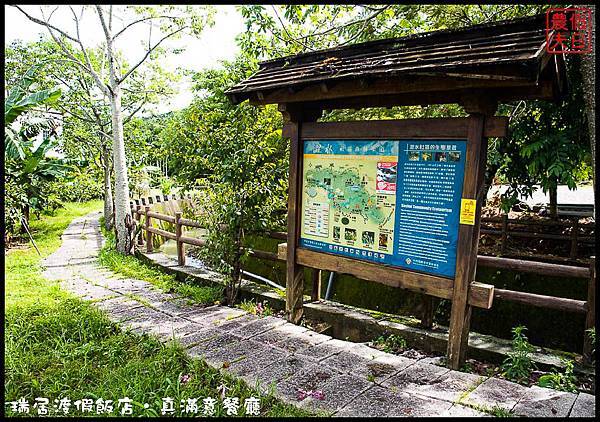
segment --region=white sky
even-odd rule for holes
[[[245,29],[241,16],[232,5],[216,5],[215,26],[205,30],[199,39],[184,35],[180,40],[172,41],[168,46],[185,47],[185,51],[177,55],[171,54],[164,58],[164,68],[172,71],[179,67],[197,71],[207,68],[219,67],[219,60],[226,60],[233,59],[239,50],[235,42],[235,37]],[[9,44],[16,39],[20,39],[26,42],[39,40],[39,33],[48,36],[47,29],[30,21],[16,8],[9,6],[5,6],[5,45]],[[147,38],[148,26],[140,23],[125,37],[118,37],[116,46],[124,55],[129,63],[136,63],[145,52],[140,43]],[[81,36],[86,46],[92,47],[98,45],[103,38],[97,16],[93,10],[87,10],[83,16],[81,28]],[[186,79],[179,84],[179,94],[170,101],[160,105],[158,111],[163,112],[183,108],[189,104],[193,96],[190,87],[190,81]],[[71,34],[76,33],[71,12],[67,6],[60,6],[49,22],[62,29],[68,29]],[[20,6],[32,16],[41,17],[39,6]],[[46,6],[46,11],[51,11],[55,6]],[[114,26],[118,30],[121,26],[118,20]],[[79,14],[80,6],[73,6]],[[152,40],[159,40],[157,32]]]

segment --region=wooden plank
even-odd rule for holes
[[[159,235],[168,239],[175,240],[176,240],[176,236],[174,233],[168,232],[168,231],[153,227],[148,227],[146,230],[151,233]]]
[[[446,299],[451,299],[453,282],[451,279],[387,266],[326,253],[318,252],[299,247],[296,250],[296,262],[303,266],[344,274],[349,274],[361,279],[375,282],[392,287],[401,288]],[[468,302],[472,306],[488,309],[492,306],[494,291],[493,285],[473,282]],[[278,247],[278,256],[280,260],[287,256],[287,243],[280,243]]]
[[[477,264],[486,267],[525,272],[555,277],[575,277],[588,278],[590,275],[588,268],[531,261],[516,259],[479,255],[477,259]]]
[[[331,99],[325,99],[318,97],[302,103],[308,107],[318,107],[324,110],[339,109],[357,109],[369,107],[389,107],[401,105],[424,105],[457,103],[472,91],[468,88],[449,89],[425,92],[419,92],[417,96],[413,93],[403,93],[390,94],[386,92],[379,92],[375,94],[366,94],[359,97],[348,91],[347,96]],[[486,88],[486,95],[502,102],[530,99],[540,99],[553,100],[555,88],[551,81],[541,79],[537,85],[533,86]],[[263,104],[250,98],[250,104]],[[289,101],[294,101],[292,96]]]
[[[590,280],[588,286],[588,293],[586,305],[586,316],[585,327],[586,331],[584,334],[584,344],[583,355],[586,362],[591,363],[593,360],[593,351],[595,347],[587,330],[595,327],[595,302],[596,280],[596,276],[595,257],[591,257],[590,268]]]
[[[147,214],[147,215],[158,220],[164,221],[175,224],[175,217],[150,211]]]
[[[392,139],[415,138],[449,138],[453,139],[458,138],[464,139],[467,135],[469,126],[469,118],[424,118],[420,119],[386,120],[377,120],[363,121],[306,123],[302,125],[301,134],[301,139],[358,139],[376,139],[381,138]],[[505,137],[508,130],[508,120],[505,116],[486,119],[484,130],[484,137]]]
[[[468,78],[453,78],[441,77],[424,76],[420,77],[407,75],[400,77],[388,77],[375,80],[371,83],[362,87],[354,79],[341,81],[324,93],[318,84],[308,86],[292,94],[287,88],[278,89],[264,95],[262,100],[252,98],[251,103],[260,104],[285,103],[300,102],[372,95],[384,95],[409,93],[414,94],[426,92],[432,92],[462,89],[491,88],[522,88],[534,86],[536,82],[512,81],[475,80]]]
[[[190,227],[199,228],[203,228],[201,224],[199,222],[192,220],[184,218],[181,218],[180,222],[183,226]]]
[[[204,240],[185,236],[180,236],[180,241],[184,243],[200,247],[205,246],[206,242]]]
[[[535,294],[531,293],[500,289],[495,289],[495,298],[501,300],[506,300],[525,304],[529,306],[533,306],[564,311],[580,313],[586,313],[586,302],[578,300]]]
[[[483,183],[483,170],[485,170],[485,149],[483,135],[485,118],[481,113],[469,116],[469,130],[467,145],[462,197],[466,199],[475,199],[477,203],[475,218],[475,225],[460,224],[458,233],[456,271],[452,296],[452,304],[449,327],[448,352],[447,350],[448,366],[452,369],[458,370],[464,363],[467,346],[471,309],[468,303],[470,283],[474,280],[476,264],[479,220],[481,209],[481,201],[478,197]]]

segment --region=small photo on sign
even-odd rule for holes
[[[433,159],[433,153],[431,152],[421,152],[421,160],[424,161],[432,161]]]
[[[396,193],[397,162],[377,162],[377,176],[376,189],[378,193]]]
[[[355,229],[351,229],[345,228],[344,233],[346,242],[347,241],[356,241],[357,236],[356,231]]]
[[[419,161],[420,153],[417,151],[412,151],[408,153],[408,160],[411,161]]]
[[[460,152],[449,152],[449,161],[454,162],[459,162],[460,160]]]
[[[333,229],[333,239],[339,241],[340,239],[340,227],[338,226],[334,226]]]
[[[446,152],[436,152],[435,155],[435,161],[442,162],[444,162],[448,161]]]
[[[370,247],[374,245],[375,235],[375,233],[371,231],[363,231],[362,234],[362,242],[364,246]]]
[[[387,249],[388,243],[388,235],[386,234],[379,234],[379,247],[385,249]]]

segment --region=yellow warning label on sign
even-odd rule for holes
[[[461,201],[460,220],[460,224],[473,225],[475,224],[476,200],[472,199],[468,199],[462,198]]]

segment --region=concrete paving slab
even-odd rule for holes
[[[563,392],[536,386],[532,386],[527,391],[523,398],[517,403],[512,412],[519,416],[538,417],[567,417],[578,395],[567,392]]]
[[[199,343],[218,336],[221,332],[213,327],[208,327],[195,323],[198,327],[197,329],[178,338],[179,343],[184,347],[187,348],[194,346]]]
[[[417,362],[382,382],[382,385],[394,391],[410,390],[422,385],[432,385],[439,378],[450,371],[449,369],[429,364],[424,364]]]
[[[259,335],[254,337],[253,339],[262,343],[267,344],[274,345],[287,337],[303,333],[309,330],[305,327],[298,326],[288,323],[282,325]]]
[[[270,316],[259,318],[254,320],[250,323],[242,326],[237,327],[231,332],[245,339],[254,337],[258,335],[282,325],[285,324],[285,320],[278,318]]]
[[[365,391],[336,413],[335,416],[354,417],[358,416],[367,417],[408,417],[437,416],[447,411],[452,407],[452,403],[433,399],[426,399],[401,392],[395,393],[379,386],[375,386]]]
[[[360,394],[373,386],[373,383],[361,378],[352,375],[344,374],[332,378],[319,389],[322,394],[322,398],[308,397],[298,403],[300,407],[312,412],[316,412],[320,411],[333,413],[349,403]]]
[[[325,342],[297,351],[296,354],[318,362],[352,347],[352,343],[336,339],[332,339]]]
[[[201,342],[187,350],[191,356],[204,356],[207,351],[224,347],[230,344],[240,342],[241,338],[228,333],[221,333],[217,334],[217,335]]]
[[[495,378],[489,378],[464,398],[461,402],[489,409],[496,407],[501,407],[509,411],[513,409],[517,403],[526,393],[528,389],[521,385],[501,379]]]
[[[468,392],[473,390],[487,378],[478,375],[454,371],[450,371],[435,380],[432,384],[416,385],[408,387],[404,391],[438,399],[453,402],[457,401]]]
[[[278,360],[262,369],[256,373],[256,377],[264,383],[268,385],[274,383],[286,381],[297,374],[314,365],[314,362],[304,357],[293,355],[287,355],[282,359]]]
[[[310,331],[304,331],[289,336],[282,339],[276,343],[276,346],[291,353],[295,353],[296,352],[318,344],[323,343],[331,339],[331,337],[325,335]]]
[[[570,412],[569,417],[595,417],[595,396],[585,393],[579,393],[579,394]]]
[[[445,417],[452,417],[456,418],[461,417],[492,417],[491,415],[466,406],[463,406],[459,404],[455,404],[449,409],[438,416]]]

